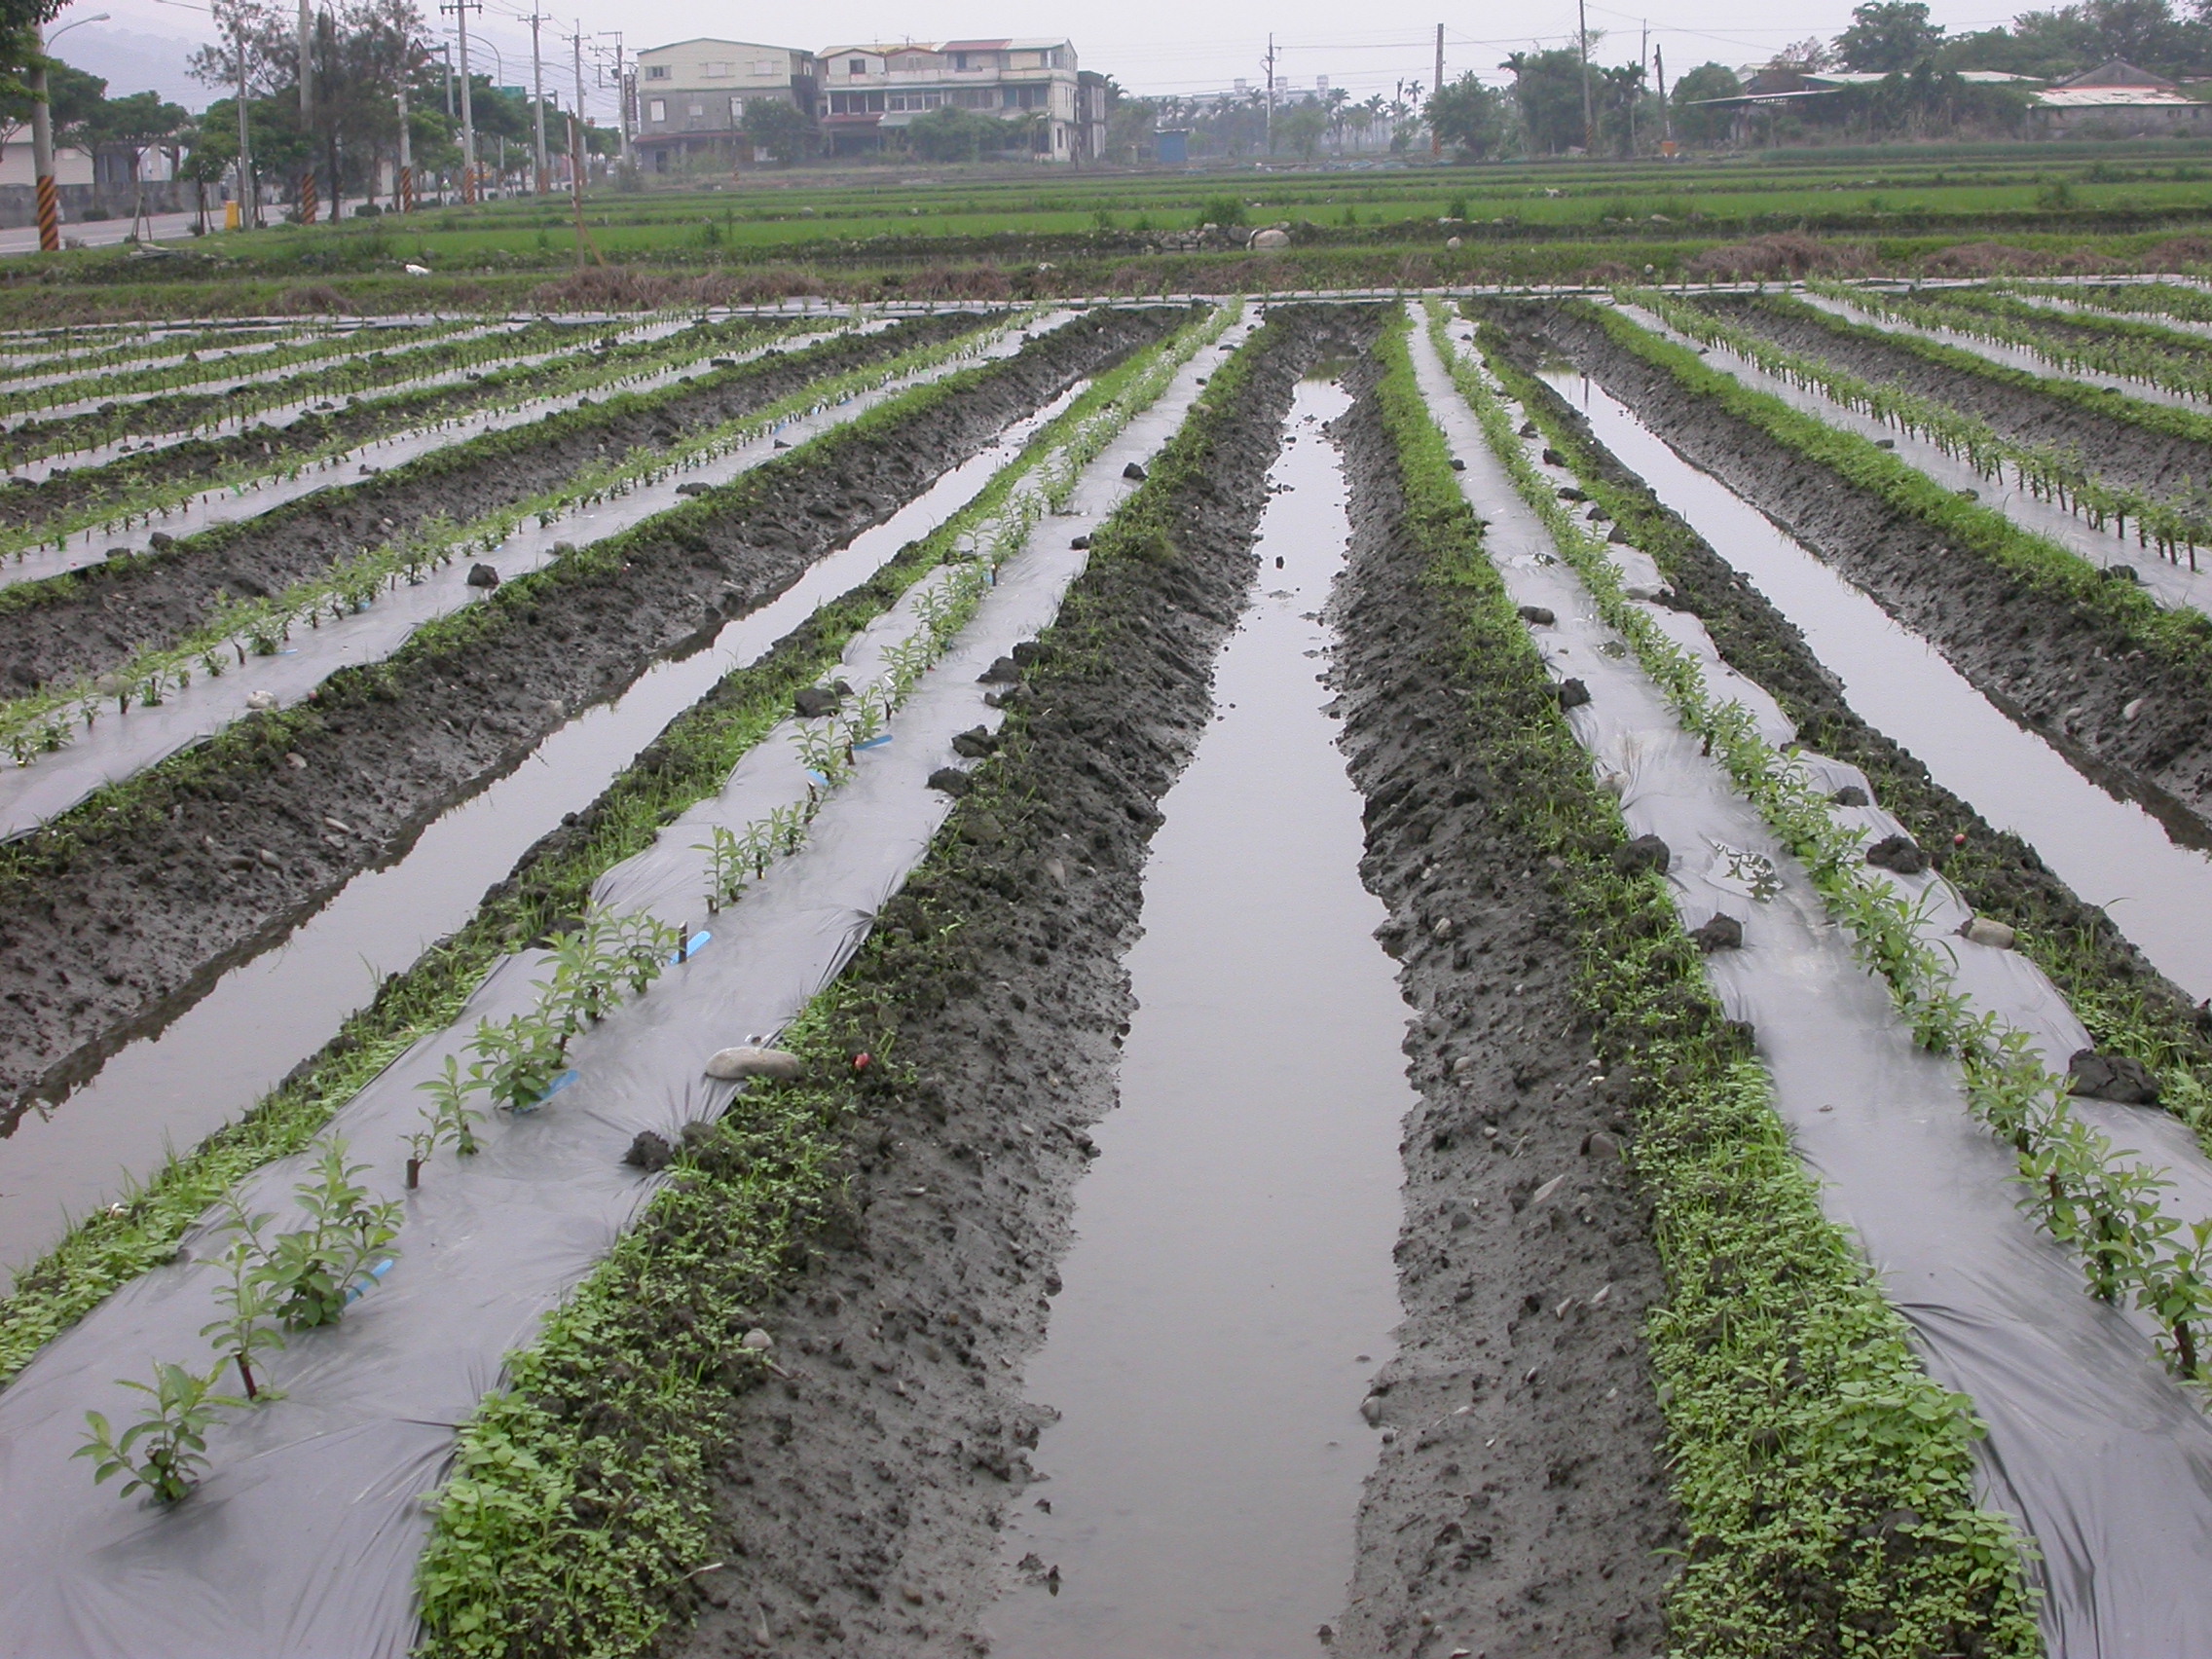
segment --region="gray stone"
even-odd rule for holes
[[[500,585],[501,578],[496,568],[489,564],[480,562],[473,565],[466,578],[466,585],[475,588],[490,590]]]
[[[2072,1055],[2069,1065],[2069,1094],[2127,1105],[2154,1105],[2159,1100],[2160,1088],[2157,1078],[2139,1061],[2129,1056],[2102,1054],[2093,1050],[2083,1050]]]
[[[1630,876],[1647,870],[1664,876],[1671,865],[1671,851],[1666,842],[1655,834],[1645,834],[1634,838],[1614,850],[1611,861],[1616,873]]]
[[[1533,606],[1524,606],[1519,608],[1519,614],[1524,621],[1535,626],[1551,626],[1556,624],[1556,613],[1548,608]]]
[[[763,1329],[756,1327],[748,1332],[740,1344],[747,1350],[759,1353],[765,1353],[772,1350],[775,1345],[772,1337]]]
[[[677,486],[675,493],[682,497],[701,497],[710,493],[712,486],[700,481],[687,481]]]
[[[1255,249],[1276,249],[1290,246],[1291,239],[1287,232],[1278,229],[1269,228],[1256,233],[1252,239],[1250,245]]]
[[[1975,915],[1956,929],[1957,935],[1970,942],[2001,949],[2013,949],[2016,942],[2016,932],[2011,926]]]
[[[754,1046],[738,1046],[717,1051],[708,1061],[705,1068],[707,1076],[721,1081],[736,1081],[758,1077],[780,1082],[795,1081],[803,1075],[803,1063],[797,1055],[786,1051]]]
[[[278,699],[275,693],[267,690],[255,690],[246,696],[246,706],[249,710],[262,711],[276,710],[278,706]]]
[[[834,712],[838,706],[839,696],[833,688],[821,686],[800,687],[793,696],[795,713],[802,718],[818,718]]]
[[[1124,466],[1123,477],[1126,480],[1142,482],[1147,479],[1148,475],[1146,468],[1137,462],[1131,461]]]
[[[1380,1396],[1372,1394],[1363,1399],[1359,1407],[1360,1416],[1371,1426],[1379,1425],[1383,1412],[1383,1402]]]
[[[1591,695],[1586,685],[1580,679],[1570,677],[1561,682],[1554,689],[1559,706],[1565,711],[1588,704],[1591,700]]]

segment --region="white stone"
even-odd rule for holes
[[[275,710],[278,705],[278,699],[275,693],[267,690],[257,690],[247,694],[246,705],[248,709],[259,711]]]
[[[1250,245],[1256,249],[1272,249],[1290,246],[1291,238],[1287,232],[1279,229],[1270,228],[1257,233],[1253,238]]]
[[[755,1328],[747,1333],[740,1345],[747,1350],[765,1353],[774,1347],[773,1338],[764,1329]]]
[[[2015,930],[2011,926],[1977,916],[1970,919],[1957,930],[1958,936],[1971,942],[2001,949],[2014,948],[2016,938]]]
[[[798,1055],[783,1051],[747,1045],[720,1050],[708,1060],[705,1070],[709,1077],[723,1081],[735,1081],[758,1077],[778,1081],[794,1081],[802,1075],[803,1064]]]

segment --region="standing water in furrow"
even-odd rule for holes
[[[1412,1102],[1400,1051],[1408,1012],[1373,933],[1385,911],[1361,884],[1362,816],[1315,674],[1331,637],[1319,616],[1348,539],[1344,476],[1320,424],[1350,405],[1334,383],[1311,379],[1299,388],[1261,532],[1258,588],[1215,673],[1215,722],[1168,796],[1144,880],[1143,937],[1126,961],[1138,1009],[1124,1044],[1118,1113],[1094,1131],[1103,1153],[1084,1186],[1050,1338],[1027,1377],[1030,1394],[1059,1414],[1034,1455],[1047,1495],[1009,1523],[1010,1587],[990,1621],[1001,1659],[1146,1659],[1305,1652],[1341,1604],[1352,1565],[1354,1510],[1374,1457],[1360,1407],[1400,1314],[1391,1251],[1399,1226],[1398,1126]]]
[[[521,764],[431,824],[395,864],[364,870],[278,946],[232,967],[191,1010],[130,1042],[60,1104],[21,1118],[0,1142],[0,1291],[79,1216],[151,1175],[167,1150],[184,1151],[237,1117],[377,994],[377,984],[466,920],[481,897],[563,815],[584,809],[663,727],[733,669],[757,659],[821,605],[865,581],[902,547],[926,535],[975,497],[1003,463],[1083,391],[1081,384],[1023,421],[889,518],[827,556],[775,601],[728,622],[708,649],[659,663],[616,700],[593,707],[550,734]]]
[[[1823,665],[1842,680],[1854,710],[1924,761],[1933,776],[1997,826],[2025,838],[2076,894],[2104,910],[2154,965],[2194,998],[2212,997],[2212,863],[2201,850],[2174,842],[2159,820],[2136,802],[2098,789],[2042,737],[2007,717],[1925,640],[1912,633],[1721,483],[1683,461],[1627,408],[1582,376],[1558,371],[1542,377],[1589,420],[1593,433],[1799,628]]]

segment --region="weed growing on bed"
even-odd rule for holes
[[[2155,1194],[2169,1184],[2067,1109],[2069,1079],[2046,1073],[2023,1034],[1977,1008],[1956,983],[1952,962],[1929,941],[1925,893],[1916,902],[1866,869],[1859,855],[1864,833],[1839,825],[1802,768],[1765,743],[1742,705],[1712,698],[1697,661],[1622,594],[1618,574],[1599,544],[1562,508],[1517,441],[1508,416],[1476,369],[1453,353],[1438,317],[1437,344],[1501,460],[1593,596],[1604,619],[1622,634],[1689,730],[1697,733],[1805,868],[1823,903],[1852,937],[1855,955],[1883,979],[1921,1047],[1959,1059],[1971,1109],[2016,1151],[2032,1207],[2057,1237],[2080,1248],[2090,1293],[2112,1303],[2126,1297],[2160,1320],[2167,1354],[2185,1380],[2212,1382],[2199,1361],[2194,1334],[2212,1320],[2212,1300],[2196,1300],[2205,1287],[2187,1230],[2161,1212]]]
[[[934,935],[919,965],[880,931],[780,1040],[806,1063],[802,1082],[750,1085],[721,1119],[687,1131],[676,1170],[636,1227],[550,1320],[534,1347],[508,1357],[508,1390],[486,1397],[462,1430],[454,1476],[439,1495],[433,1532],[417,1576],[429,1657],[486,1659],[525,1650],[571,1659],[645,1652],[688,1596],[713,1538],[709,1483],[737,1394],[759,1379],[761,1361],[740,1340],[845,1205],[841,1161],[851,1125],[908,1074],[883,1022],[883,984],[935,982],[945,941]],[[1212,437],[1235,404],[1259,334],[1222,369],[1141,486],[1092,538],[1092,563],[1150,555],[1177,493],[1201,476]],[[989,524],[1034,464],[1123,396],[1125,420],[1165,387],[1160,364],[1184,361],[1223,326],[1218,317],[1196,324],[1088,405],[1079,401],[981,502],[932,536],[947,554]],[[908,889],[965,854],[956,820],[941,831]],[[1064,605],[1052,638],[1086,640],[1098,619],[1080,592]],[[864,1073],[850,1063],[857,1050],[874,1057]]]
[[[558,832],[534,848],[469,922],[382,987],[370,1007],[347,1020],[334,1040],[241,1119],[170,1162],[124,1206],[88,1216],[0,1302],[0,1383],[13,1377],[45,1343],[127,1281],[171,1258],[179,1239],[238,1180],[271,1161],[302,1151],[356,1090],[424,1036],[451,1026],[486,971],[519,945],[587,909],[599,875],[651,844],[671,818],[720,790],[740,758],[787,718],[794,691],[830,674],[850,640],[993,522],[1021,480],[1067,445],[1098,446],[1156,399],[1174,371],[1226,329],[1235,307],[1201,312],[1175,335],[1103,373],[963,510],[848,593],[823,606],[754,665],[736,670],[666,728],[580,817],[573,832]],[[310,705],[259,717],[219,734],[210,744],[100,794],[56,828],[42,856],[65,866],[91,839],[132,830],[167,812],[174,793],[218,781],[227,771],[274,766],[318,717]],[[960,388],[940,381],[852,424],[872,432],[896,421],[923,416]],[[835,463],[843,444],[858,441],[847,427],[795,450],[782,464]],[[533,575],[503,585],[501,593],[557,591]],[[20,860],[0,877],[35,880],[43,862]],[[474,630],[454,643],[457,649],[492,643]],[[1209,396],[1235,384],[1226,369],[1215,376]],[[713,509],[694,503],[675,513],[704,516]],[[1124,511],[1141,511],[1142,491]],[[616,536],[615,565],[628,543]]]
[[[2138,545],[2156,547],[2160,556],[2177,563],[2184,548],[2194,571],[2198,546],[2212,541],[2212,521],[2197,501],[2184,496],[2184,505],[2095,474],[2075,450],[2009,438],[1985,421],[1893,383],[1870,383],[1822,360],[1787,350],[1749,331],[1656,290],[1625,290],[1617,297],[1653,313],[1677,332],[1724,350],[1795,386],[1820,391],[1842,406],[1933,443],[1941,453],[1967,461],[1979,477],[2003,483],[2006,465],[2010,465],[2021,488],[2124,538],[2130,519],[2134,521]],[[1796,310],[1819,315],[1815,309],[1788,302]]]
[[[1528,630],[1482,547],[1481,532],[1414,378],[1404,320],[1382,342],[1382,414],[1398,453],[1408,530],[1463,630],[1467,718],[1522,832],[1562,864],[1557,878],[1580,928],[1581,996],[1610,1068],[1632,1075],[1640,1124],[1633,1163],[1651,1200],[1673,1298],[1648,1326],[1673,1455],[1675,1492],[1693,1539],[1668,1612],[1672,1651],[1688,1655],[1918,1650],[2028,1656],[2041,1651],[2018,1534],[2004,1518],[1975,1504],[1971,1442],[1980,1432],[1968,1401],[1935,1384],[1914,1357],[1907,1331],[1840,1230],[1829,1222],[1773,1107],[1770,1082],[1727,1023],[1660,877],[1616,872],[1609,854],[1626,836],[1618,811],[1567,724]],[[1474,400],[1487,436],[1507,464],[1530,465],[1495,399]],[[1572,528],[1550,489],[1516,476],[1531,505]],[[1883,1524],[1910,1510],[1911,1552],[1883,1548]],[[1672,673],[1661,681],[1669,694],[1691,689]],[[1431,322],[1440,347],[1450,348],[1441,313]]]
[[[173,1505],[189,1495],[206,1466],[205,1434],[221,1411],[243,1407],[247,1401],[213,1392],[221,1366],[202,1376],[175,1364],[156,1363],[153,1384],[119,1378],[119,1385],[148,1394],[150,1402],[140,1419],[116,1435],[103,1413],[87,1412],[88,1439],[72,1456],[94,1457],[94,1482],[100,1484],[121,1473],[129,1477],[119,1491],[124,1497],[142,1490],[162,1505]]]

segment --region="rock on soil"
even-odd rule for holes
[[[2141,1062],[2129,1056],[2100,1053],[2093,1050],[2083,1050],[2071,1056],[2069,1094],[2129,1105],[2156,1105],[2161,1093],[2157,1080]]]

